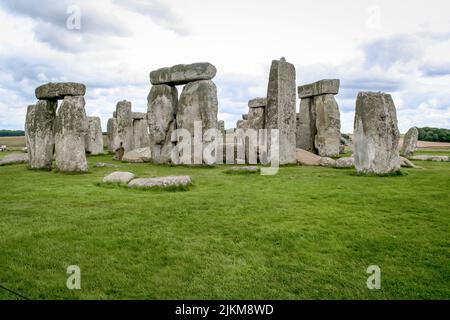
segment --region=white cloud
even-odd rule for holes
[[[450,74],[450,21],[441,13],[449,10],[450,3],[444,0],[410,1],[406,8],[404,3],[384,0],[358,1],[351,0],[310,2],[294,0],[266,1],[154,0],[111,0],[33,1],[2,1],[0,8],[0,128],[22,128],[27,105],[35,102],[34,87],[48,81],[79,81],[87,84],[87,113],[101,115],[104,128],[118,100],[131,100],[135,111],[146,111],[146,99],[150,86],[148,76],[150,71],[163,66],[201,61],[211,61],[218,69],[216,81],[219,97],[219,116],[230,129],[247,109],[247,101],[252,98],[265,95],[271,60],[284,56],[296,66],[298,85],[326,78],[341,78],[341,91],[337,98],[341,108],[343,131],[352,131],[354,105],[357,92],[363,90],[392,92],[398,108],[399,124],[402,131],[413,125],[421,126],[433,124],[442,127],[448,126]],[[66,7],[70,4],[78,4],[82,11],[82,29],[78,32],[65,29]],[[373,7],[379,14],[379,24],[373,28]]]

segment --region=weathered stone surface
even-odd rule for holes
[[[399,163],[401,167],[412,168],[421,168],[415,165],[409,160],[401,156],[399,158]]]
[[[258,97],[260,98],[256,98],[249,101],[248,104],[249,108],[263,108],[267,106],[267,98]]]
[[[32,105],[28,107],[25,126],[25,135],[29,160],[30,168],[35,169],[51,169],[54,150],[54,124],[56,115],[57,101],[39,100],[36,105]]]
[[[317,153],[317,150],[315,146],[315,137],[317,133],[316,126],[316,116],[315,107],[313,102],[313,98],[302,98],[300,104],[300,112],[296,115],[297,119],[296,128],[296,142],[297,148],[299,148],[313,153]]]
[[[278,129],[279,135],[279,163],[282,164],[296,163],[296,99],[295,84],[296,78],[294,65],[287,62],[283,57],[281,60],[274,60],[272,63],[269,77],[269,81],[267,93],[267,104],[265,112],[265,127],[271,131],[271,129]],[[272,149],[269,144],[269,156]]]
[[[112,118],[108,119],[107,127],[108,145],[108,151],[111,153],[115,153],[115,152],[120,146],[120,139],[118,133],[118,128],[117,119],[115,118]]]
[[[340,152],[339,148],[341,135],[340,129],[341,125],[339,108],[333,95],[329,94],[314,97],[314,107],[316,115],[316,129],[317,131],[315,139],[315,147],[318,151],[318,154],[323,157],[335,157],[339,156]]]
[[[118,166],[114,164],[101,162],[99,162],[95,164],[95,167],[98,168],[117,168]]]
[[[444,156],[426,155],[416,155],[418,156],[413,156],[409,158],[412,160],[427,161],[444,162],[449,161],[449,157],[448,156]]]
[[[132,104],[128,101],[124,100],[117,103],[116,109],[117,129],[119,141],[119,146],[122,141],[125,152],[130,151],[134,149],[133,125],[132,108]]]
[[[162,188],[181,186],[189,186],[192,182],[190,176],[166,176],[168,177],[147,178],[143,178],[135,179],[129,182],[128,185],[130,187],[153,188],[157,187]]]
[[[243,114],[242,117],[243,120],[248,120],[248,114]]]
[[[261,107],[250,108],[248,115],[248,118],[246,126],[247,128],[259,130],[264,128],[265,114],[265,108]]]
[[[335,167],[336,165],[336,160],[333,159],[328,157],[322,157],[319,162],[319,165],[325,167]]]
[[[355,165],[355,159],[352,157],[344,157],[337,160],[336,161],[336,168],[342,168],[340,169],[349,168],[353,168]]]
[[[55,122],[55,155],[56,165],[59,170],[63,172],[84,172],[88,171],[88,165],[85,154],[85,138],[88,128],[88,123],[85,111],[85,101],[83,96],[66,96],[58,110]]]
[[[12,153],[14,154],[10,154],[1,159],[0,160],[0,166],[16,164],[28,163],[29,161],[28,155],[26,154],[20,153]]]
[[[172,133],[175,129],[176,120],[175,119],[175,115],[177,111],[178,97],[178,92],[176,88],[166,85],[154,85],[151,90],[148,96],[148,107],[147,116],[148,120],[149,140],[153,161],[157,163],[171,163],[171,156],[174,146],[172,142]]]
[[[119,183],[126,184],[136,177],[135,176],[133,173],[127,172],[114,172],[103,178],[103,182],[106,183]]]
[[[298,87],[298,94],[299,98],[307,98],[320,95],[327,94],[331,94],[335,95],[339,93],[340,79],[326,79],[313,83],[304,85]]]
[[[221,121],[218,121],[218,127],[219,131],[223,134],[225,134],[225,122],[223,120],[219,120]]]
[[[145,148],[141,148],[130,151],[124,154],[122,161],[133,163],[139,163],[148,162],[152,160],[150,147],[143,147]]]
[[[296,151],[296,160],[299,164],[313,166],[319,166],[321,161],[322,157],[302,149],[297,148]]]
[[[198,141],[200,137],[194,137],[194,126],[195,122],[201,121],[202,127],[201,126],[202,131],[197,134],[203,134],[210,129],[217,129],[218,123],[217,119],[218,109],[217,88],[213,81],[207,80],[200,80],[202,81],[190,82],[184,87],[179,99],[176,122],[177,124],[177,129],[185,129],[191,134],[192,140],[192,164],[198,164],[199,159],[194,159],[195,154],[194,149],[194,141]],[[204,148],[209,141],[204,140]]]
[[[36,88],[35,93],[37,99],[50,100],[63,99],[67,96],[84,96],[86,91],[86,85],[79,83],[68,82],[66,83],[50,83],[40,86]]]
[[[140,120],[147,119],[147,113],[139,112],[132,112],[132,116],[133,120]]]
[[[245,128],[245,125],[246,121],[244,120],[238,120],[236,124],[236,129],[241,129]]]
[[[181,85],[186,84],[190,82],[202,80],[210,80],[214,78],[217,72],[217,70],[212,64],[208,63],[196,63],[192,64],[184,65],[182,64],[167,68],[163,68],[150,72],[150,80],[153,85],[165,84],[174,86],[175,85]]]
[[[400,154],[405,157],[409,157],[412,156],[417,149],[417,145],[419,134],[419,130],[415,127],[411,127],[405,135],[404,137],[403,144],[400,150]]]
[[[398,132],[396,110],[391,95],[382,93],[364,92],[360,92],[357,97],[353,139],[354,143],[354,148],[355,166],[358,174],[384,174],[396,172],[400,169],[398,158],[399,156],[399,143],[400,133]]]
[[[148,123],[147,119],[134,119],[133,122],[133,135],[134,141],[133,145],[135,149],[147,147],[150,147],[150,140],[148,128]]]
[[[95,155],[103,154],[103,135],[101,125],[101,121],[100,117],[88,117],[88,131],[86,135],[85,145],[86,149],[86,152]]]

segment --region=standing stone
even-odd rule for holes
[[[316,124],[316,114],[315,107],[313,102],[313,98],[302,98],[300,104],[300,111],[297,115],[297,121],[296,140],[297,148],[299,148],[313,153],[317,153],[317,150],[315,146],[315,137],[317,133]]]
[[[116,116],[117,120],[118,130],[119,143],[121,142],[123,143],[123,147],[126,152],[130,151],[134,149],[133,126],[132,107],[131,102],[124,100],[117,103],[116,110]]]
[[[419,130],[415,127],[411,127],[405,135],[404,137],[403,144],[400,151],[400,154],[405,157],[409,157],[414,155],[414,153],[417,149],[417,145],[419,134]]]
[[[264,128],[265,113],[265,109],[267,104],[267,99],[265,98],[257,98],[250,100],[248,103],[249,108],[248,117],[248,128],[259,130]]]
[[[186,129],[191,134],[192,140],[192,163],[195,163],[194,158],[194,138],[199,141],[199,137],[194,137],[194,123],[200,121],[202,122],[202,136],[209,129],[217,129],[218,123],[217,119],[218,107],[217,88],[213,81],[209,80],[199,80],[201,81],[190,82],[183,88],[178,105],[177,116],[176,120],[177,128]],[[204,144],[212,141],[203,141]]]
[[[85,111],[85,101],[83,96],[68,96],[64,98],[58,111],[55,122],[55,155],[56,165],[61,172],[84,172],[88,171],[88,166],[85,154],[85,138],[88,128],[88,123]]]
[[[134,148],[136,149],[148,147],[150,146],[150,142],[148,128],[148,122],[146,118],[144,119],[134,119],[133,122],[133,126]]]
[[[399,160],[399,142],[400,134],[398,130],[397,123],[396,109],[391,95],[383,93],[365,92],[360,92],[357,97],[354,127],[354,154],[356,171],[360,174],[386,174],[396,172],[400,169]]]
[[[171,162],[171,157],[173,148],[172,137],[172,133],[175,128],[175,116],[177,108],[178,98],[178,92],[176,88],[168,85],[153,85],[148,96],[148,109],[147,113],[149,136],[149,144],[153,161],[157,163],[167,163]]]
[[[316,125],[317,133],[315,139],[315,146],[320,156],[325,157],[337,157],[340,153],[340,139],[341,135],[340,130],[341,125],[340,120],[340,114],[337,102],[332,94],[324,94],[326,95],[314,96],[314,105],[316,116]]]
[[[218,128],[219,130],[222,134],[223,136],[225,133],[225,124],[223,120],[219,120],[221,121],[218,121]]]
[[[86,148],[86,152],[90,154],[95,155],[103,154],[103,135],[101,125],[101,119],[98,117],[88,117],[88,132],[86,136],[85,146]]]
[[[108,149],[109,153],[115,153],[115,152],[120,146],[120,141],[118,133],[118,128],[117,119],[115,118],[112,118],[108,119],[107,127],[108,141]]]
[[[54,123],[56,115],[57,104],[57,100],[39,100],[36,105],[32,105],[28,107],[25,126],[25,134],[30,167],[33,169],[51,169],[54,149]]]
[[[267,129],[279,129],[279,164],[285,164],[296,163],[296,82],[295,67],[283,58],[280,61],[274,60],[271,66],[267,95],[267,105],[265,115],[265,125]]]

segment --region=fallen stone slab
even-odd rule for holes
[[[122,159],[122,161],[133,163],[142,163],[151,161],[151,152],[150,147],[143,147],[145,148],[141,148],[130,151],[125,153]]]
[[[399,163],[401,167],[412,168],[420,168],[420,167],[415,165],[409,160],[405,158],[400,156],[399,159]]]
[[[16,153],[5,156],[3,159],[0,160],[0,166],[8,165],[19,164],[27,163],[29,162],[29,158],[27,154],[22,154],[24,153],[18,154],[20,153]]]
[[[267,98],[262,98],[261,97],[253,99],[248,102],[248,107],[251,108],[263,108],[267,106]]]
[[[352,157],[343,157],[345,158],[341,158],[336,161],[336,168],[342,169],[349,168],[353,168],[355,165],[355,159]]]
[[[168,177],[146,178],[140,178],[132,180],[128,184],[129,187],[152,188],[163,188],[183,186],[189,186],[192,182],[190,176],[166,176]]]
[[[104,183],[121,183],[126,184],[136,177],[135,176],[133,173],[127,172],[122,172],[116,171],[118,172],[114,172],[104,177],[103,180]]]
[[[314,83],[303,85],[298,87],[298,94],[299,98],[307,98],[320,95],[327,94],[331,94],[335,95],[338,94],[340,85],[340,79],[325,79]]]
[[[153,85],[165,84],[173,86],[178,85],[182,85],[186,84],[190,82],[202,80],[210,80],[214,78],[217,72],[216,67],[210,63],[196,63],[184,65],[185,64],[176,65],[171,67],[158,69],[150,73],[150,80]]]
[[[296,157],[297,163],[302,164],[300,165],[319,166],[320,164],[320,160],[321,162],[322,157],[302,149],[297,148],[296,151]]]
[[[229,174],[230,173],[256,173],[260,172],[260,168],[256,166],[235,166],[228,169]]]
[[[86,87],[84,84],[71,82],[66,82],[64,83],[50,83],[40,86],[35,89],[35,94],[37,99],[48,100],[52,100],[63,99],[67,96],[84,96],[86,92]]]
[[[410,160],[429,161],[441,162],[445,162],[449,161],[449,157],[448,156],[444,156],[426,155],[416,155],[418,156],[413,156],[409,158]]]
[[[322,157],[319,162],[319,165],[325,167],[335,167],[336,165],[336,160],[333,159],[328,157]]]
[[[104,167],[111,168],[117,168],[118,166],[114,164],[101,162],[99,162],[95,164],[95,167],[100,168],[106,168]]]

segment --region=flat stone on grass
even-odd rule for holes
[[[225,172],[228,173],[240,173],[244,174],[251,173],[258,173],[260,172],[260,168],[256,166],[235,166],[230,168]]]
[[[103,182],[106,183],[113,183],[126,184],[136,177],[135,176],[133,173],[127,172],[121,172],[117,171],[119,172],[114,172],[103,178]]]
[[[17,153],[13,153],[4,157],[4,158],[0,160],[0,166],[16,164],[28,163],[29,161],[29,159],[28,154],[26,154],[20,153],[22,154]]]
[[[145,188],[143,189],[160,188],[169,188],[186,187],[192,184],[191,178],[188,176],[165,176],[167,177],[145,178],[140,178],[132,180],[128,183],[128,187]]]

